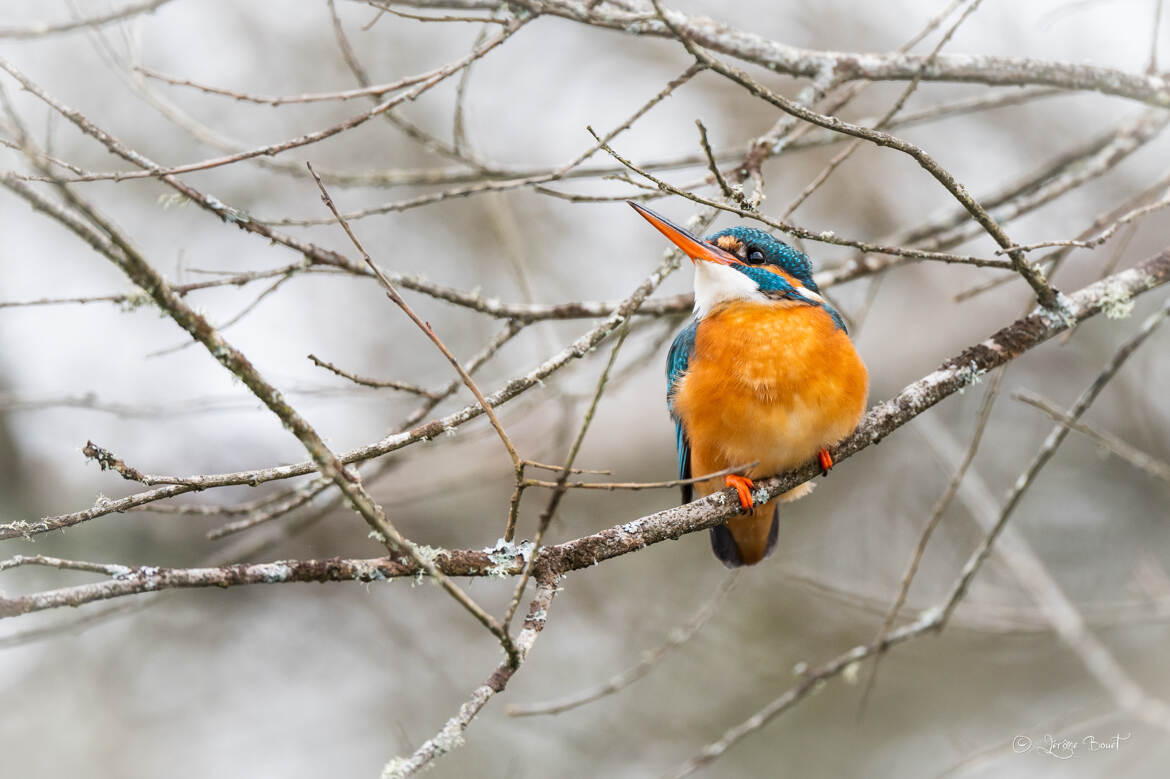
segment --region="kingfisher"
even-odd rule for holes
[[[753,504],[753,479],[786,471],[817,457],[824,475],[833,465],[828,449],[853,431],[866,409],[868,373],[849,337],[842,317],[819,293],[808,256],[761,230],[734,226],[702,240],[649,209],[627,200],[635,210],[694,261],[694,316],[674,340],[667,357],[667,405],[675,423],[679,479],[687,479],[754,463],[744,474],[713,478],[682,486],[683,502],[727,488],[735,489],[742,513],[709,531],[713,552],[729,569],[757,563],[773,552],[778,534],[778,505],[806,496],[815,486],[809,481],[761,505]]]

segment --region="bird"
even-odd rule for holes
[[[759,506],[752,500],[753,480],[784,471],[818,458],[823,475],[834,465],[828,449],[852,432],[866,410],[868,373],[849,336],[842,317],[819,292],[808,256],[762,230],[738,225],[715,233],[702,240],[641,204],[626,202],[694,261],[694,316],[672,342],[667,359],[667,405],[676,427],[678,477],[682,481],[755,463],[741,475],[731,474],[682,485],[683,504],[729,487],[735,490],[742,513],[709,530],[714,555],[728,568],[756,564],[774,552],[778,534],[778,505],[806,496],[815,485],[808,481]]]

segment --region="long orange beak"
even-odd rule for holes
[[[631,206],[652,225],[694,261],[702,260],[724,265],[743,264],[741,260],[735,255],[696,237],[688,231],[676,225],[660,215],[632,201],[625,201]]]

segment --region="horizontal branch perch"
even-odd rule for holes
[[[1069,296],[1070,319],[1042,309],[1015,322],[949,360],[890,399],[872,408],[854,433],[832,450],[834,461],[841,461],[877,442],[945,398],[978,380],[985,372],[1006,363],[1084,319],[1170,281],[1170,253],[1168,249],[1136,266],[1090,285]],[[362,560],[310,560],[191,569],[133,568],[111,580],[18,597],[0,598],[0,618],[162,589],[303,581],[370,581],[420,575],[421,567],[386,558]],[[720,524],[738,511],[738,502],[724,492],[653,514],[539,551],[534,574],[543,579],[592,566],[596,563]],[[488,550],[422,550],[436,569],[449,576],[515,576],[525,568],[524,547],[504,545]],[[818,463],[812,462],[785,474],[756,482],[768,499],[815,477],[820,471]]]

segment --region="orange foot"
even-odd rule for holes
[[[743,511],[750,510],[753,506],[753,500],[751,494],[754,485],[751,479],[743,476],[733,475],[728,475],[724,477],[726,486],[736,489]]]
[[[820,448],[818,455],[819,461],[822,472],[822,475],[827,475],[834,465],[831,455],[826,448]]]

